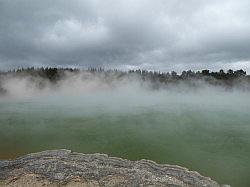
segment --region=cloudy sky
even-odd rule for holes
[[[197,70],[207,68],[214,70],[233,68],[237,69],[242,68],[250,74],[250,0],[144,0],[45,0],[0,0],[0,69],[31,66],[74,66],[87,67],[92,66],[110,68],[130,69],[139,68],[167,71],[175,70],[177,71],[189,69]]]

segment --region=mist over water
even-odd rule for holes
[[[13,77],[8,77],[1,83],[7,94],[0,96],[0,159],[7,159],[16,157],[27,153],[51,149],[65,148],[84,153],[106,153],[110,155],[134,160],[141,159],[149,159],[157,162],[180,165],[199,172],[204,175],[209,176],[221,183],[228,183],[234,186],[250,186],[249,176],[250,170],[250,92],[237,88],[228,89],[209,85],[204,82],[194,81],[195,87],[185,84],[163,86],[153,90],[153,83],[142,81],[136,77],[122,78],[108,78],[101,75],[91,75],[87,73],[72,75],[70,74],[55,84],[38,78],[30,77],[17,78]]]

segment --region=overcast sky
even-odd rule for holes
[[[47,66],[74,66],[87,67],[92,66],[110,68],[130,69],[141,68],[152,70],[177,71],[190,69],[197,70],[207,68],[214,70],[233,68],[237,69],[242,68],[250,74],[250,0],[244,0],[38,0],[0,0],[0,69],[20,67],[49,65]]]

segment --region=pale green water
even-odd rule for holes
[[[143,95],[141,99],[134,95],[120,96],[105,94],[101,97],[88,95],[83,97],[60,97],[54,96],[31,99],[11,101],[4,100],[0,101],[0,159],[12,158],[27,153],[51,149],[65,148],[84,153],[106,153],[110,155],[135,160],[143,158],[153,160],[159,163],[166,163],[180,165],[199,172],[222,183],[227,183],[237,187],[246,187],[250,185],[250,107],[249,94],[236,94],[220,95],[186,96],[171,94],[165,97],[164,94]],[[147,98],[151,103],[146,102]],[[127,101],[119,101],[123,99]]]

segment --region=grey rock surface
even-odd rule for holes
[[[221,186],[216,182],[207,177],[202,176],[198,173],[179,166],[158,164],[152,161],[146,160],[132,161],[108,156],[104,154],[86,154],[76,153],[69,150],[53,150],[25,155],[14,160],[4,160],[0,161],[0,181],[7,186],[23,186],[18,183],[28,184],[32,184],[35,186],[52,186],[53,184],[70,186],[101,186],[105,187],[118,186],[156,186],[187,187],[191,186],[198,187],[217,187]]]

